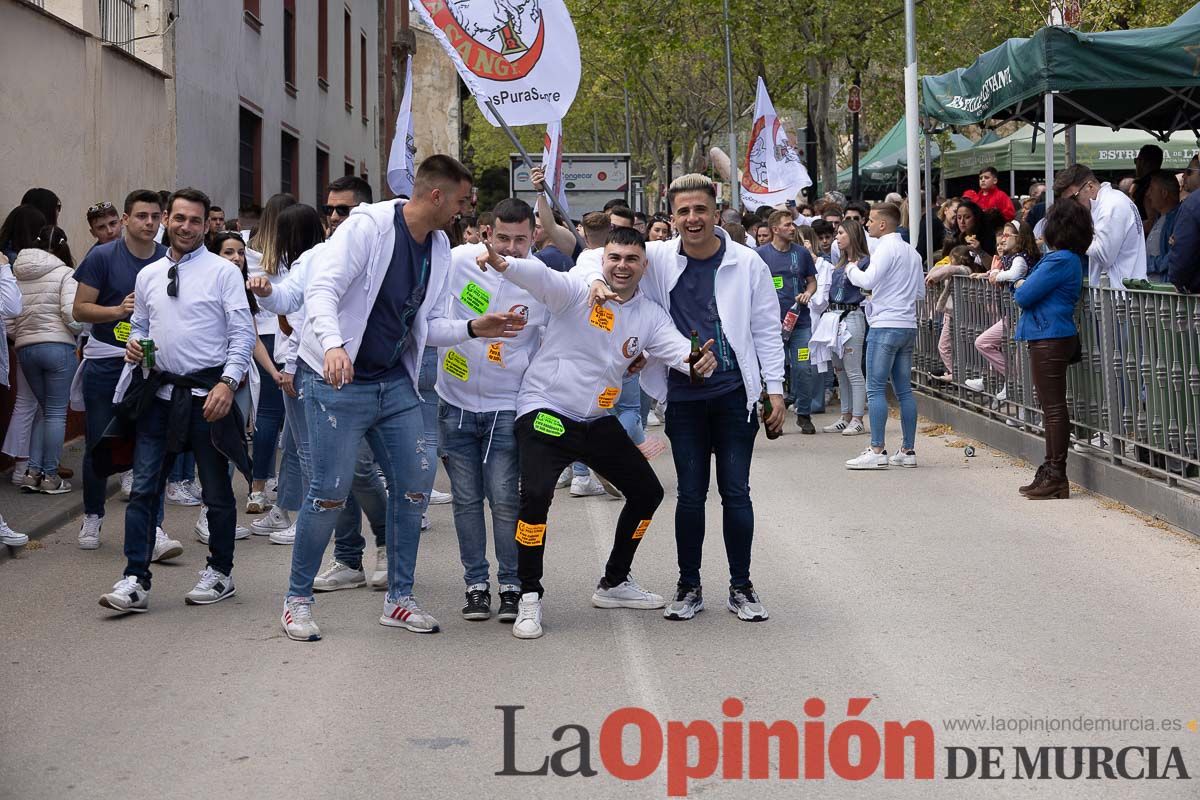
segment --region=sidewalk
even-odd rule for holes
[[[75,475],[69,480],[73,490],[61,495],[49,495],[22,492],[12,485],[9,472],[0,473],[0,510],[6,522],[15,530],[27,534],[31,539],[37,539],[81,517],[83,512],[82,471],[82,461],[84,442],[82,436],[65,444],[60,461],[75,471]],[[24,548],[12,548],[0,546],[0,562],[10,557]],[[109,480],[108,493],[110,497],[119,491],[119,478],[114,477]]]

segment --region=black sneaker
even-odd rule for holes
[[[692,619],[698,613],[704,610],[702,590],[701,586],[690,586],[682,583],[677,585],[677,590],[672,601],[666,605],[664,612],[664,619],[679,621]]]
[[[476,621],[489,619],[492,615],[490,606],[491,596],[486,583],[470,585],[466,592],[466,603],[462,609],[463,619]]]
[[[737,614],[740,620],[753,622],[764,621],[768,619],[768,614],[752,585],[747,585],[738,587],[730,586],[727,606],[730,611]]]
[[[511,623],[515,621],[518,615],[521,592],[519,587],[511,585],[502,585],[499,592],[500,602],[497,617],[498,621],[504,623]]]
[[[816,430],[811,420],[811,416],[805,415],[797,415],[797,423],[802,434],[815,434]]]

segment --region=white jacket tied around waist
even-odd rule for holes
[[[71,268],[54,255],[41,249],[29,248],[20,251],[13,262],[12,269],[23,299],[23,309],[14,318],[8,332],[18,349],[29,345],[43,343],[59,343],[75,345],[75,337],[84,327],[73,318],[73,305],[77,287]]]
[[[723,229],[715,228],[715,234],[726,240],[726,250],[716,275],[716,302],[724,333],[736,355],[746,391],[747,410],[752,410],[761,392],[761,383],[765,381],[768,394],[783,394],[784,357],[777,295],[768,266],[754,250],[730,240]],[[639,293],[666,310],[670,310],[670,294],[687,264],[680,239],[670,241],[647,242],[648,266],[639,286]],[[648,362],[641,374],[641,385],[655,400],[666,401],[668,365],[648,357]],[[583,252],[573,272],[591,280],[602,279],[601,261],[602,249]]]
[[[591,305],[588,281],[576,274],[556,272],[536,259],[509,259],[505,276],[545,304],[550,316],[541,345],[525,373],[518,400],[517,417],[544,407],[576,421],[596,420],[614,410],[628,366],[643,352],[685,373],[688,369],[686,360],[690,354],[690,341],[681,335],[664,309],[639,291],[626,304]]]
[[[495,270],[481,271],[475,258],[487,250],[484,244],[466,244],[452,249],[450,274],[442,301],[430,312],[427,344],[438,347],[437,394],[448,403],[475,414],[515,410],[525,372],[540,344],[549,316],[546,306],[528,292]],[[466,327],[468,321],[490,312],[518,312],[526,318],[526,327],[513,339],[469,338]]]
[[[389,200],[355,207],[319,252],[312,251],[310,268],[312,273],[305,290],[306,319],[300,345],[299,357],[318,374],[323,373],[325,352],[336,347],[344,347],[351,361],[355,360],[366,325],[392,257],[395,241],[395,209],[408,201]],[[422,356],[428,334],[428,319],[431,308],[441,301],[449,274],[450,254],[449,239],[443,231],[434,230],[430,271],[425,297],[412,322],[411,345],[404,350],[402,361],[416,391]]]

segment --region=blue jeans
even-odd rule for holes
[[[809,344],[811,336],[811,326],[802,327],[795,327],[785,345],[784,350],[789,381],[788,392],[785,402],[790,402],[798,415],[808,416],[812,411],[813,402],[814,376],[809,355]]]
[[[124,575],[137,577],[142,585],[149,589],[151,577],[149,566],[156,538],[154,516],[160,508],[167,478],[177,454],[167,453],[168,402],[156,399],[145,414],[138,419],[133,460],[133,486],[125,517],[125,555],[128,562]],[[209,423],[202,418],[205,398],[197,397],[192,400],[189,438],[198,469],[210,532],[208,566],[226,575],[232,574],[234,539],[237,511],[227,459],[212,446]]]
[[[430,453],[441,455],[439,444],[439,433],[438,410],[440,399],[435,390],[438,366],[437,359],[437,348],[427,346],[424,350],[418,384],[424,432],[424,442]],[[428,484],[423,490],[425,498],[422,504],[422,513],[427,510],[437,471],[437,457],[431,459],[431,467],[427,476]]]
[[[911,389],[911,372],[916,329],[874,327],[868,332],[867,375],[867,394],[871,431],[871,446],[884,448],[888,409],[886,390],[889,377],[901,408],[902,448],[906,451],[914,448],[917,419],[917,405]]]
[[[262,366],[255,362],[254,367],[258,370],[260,377],[259,399],[253,437],[252,464],[252,476],[254,481],[265,480],[274,474],[275,456],[279,434],[284,422],[283,392]],[[274,353],[275,335],[259,336],[268,353]]]
[[[386,483],[370,447],[365,440],[360,442],[350,494],[346,501],[346,507],[339,516],[334,533],[334,558],[353,569],[361,569],[366,540],[362,534],[362,513],[366,514],[373,533],[376,547],[386,547],[387,495]]]
[[[194,480],[196,476],[196,464],[193,454],[185,452],[179,454],[175,461],[168,479],[169,482],[174,483]]]
[[[298,373],[308,429],[311,481],[297,520],[288,597],[312,598],[312,582],[320,567],[322,556],[351,489],[360,443],[365,437],[377,457],[389,490],[387,508],[388,600],[412,594],[423,506],[437,456],[426,444],[420,398],[408,377],[376,383],[352,383],[335,390],[307,366],[301,365]]]
[[[697,401],[668,401],[664,431],[670,441],[678,480],[678,494],[675,518],[675,533],[680,574],[679,583],[699,587],[702,549],[705,531],[705,504],[710,482],[712,458],[715,453],[718,487],[722,502],[723,531],[732,587],[749,585],[754,519],[749,483],[750,467],[755,438],[759,428],[758,415],[747,410],[745,389],[739,388],[715,398]]]
[[[515,537],[519,508],[519,464],[517,443],[514,431],[515,411],[484,413],[469,412],[444,402],[439,411],[440,441],[452,487],[454,518],[466,586],[488,582],[490,572],[486,545],[487,533],[483,502],[486,497],[491,510],[494,548],[498,564],[497,577],[498,584],[520,585],[517,570],[518,549]]]
[[[619,396],[613,411],[618,418],[626,432],[635,445],[642,444],[645,440],[645,434],[642,416],[642,396],[639,376],[635,374],[624,378]]]
[[[91,451],[114,416],[113,395],[124,365],[124,359],[117,357],[85,360],[82,367],[82,388],[85,410],[85,449],[82,466],[82,484],[85,515],[104,516],[107,490],[107,477],[95,474]]]
[[[16,351],[26,379],[42,410],[42,414],[35,418],[31,434],[28,470],[33,473],[43,472],[48,475],[56,475],[65,438],[67,411],[71,386],[78,363],[73,344],[45,342],[25,346]]]
[[[293,419],[304,417],[303,406],[298,401],[285,396],[285,405],[289,410],[285,417],[283,448],[281,458],[277,488],[277,499],[276,504],[282,510],[296,513],[299,509],[307,484],[303,476],[298,449],[293,431]]]

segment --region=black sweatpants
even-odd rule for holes
[[[644,456],[632,442],[614,415],[579,423],[548,410],[537,410],[519,417],[515,422],[521,476],[520,505],[516,534],[521,591],[543,593],[542,579],[546,522],[559,474],[572,462],[581,462],[607,479],[625,496],[625,505],[618,519],[613,546],[605,570],[605,580],[610,587],[626,581],[637,548],[664,496],[663,488]]]

